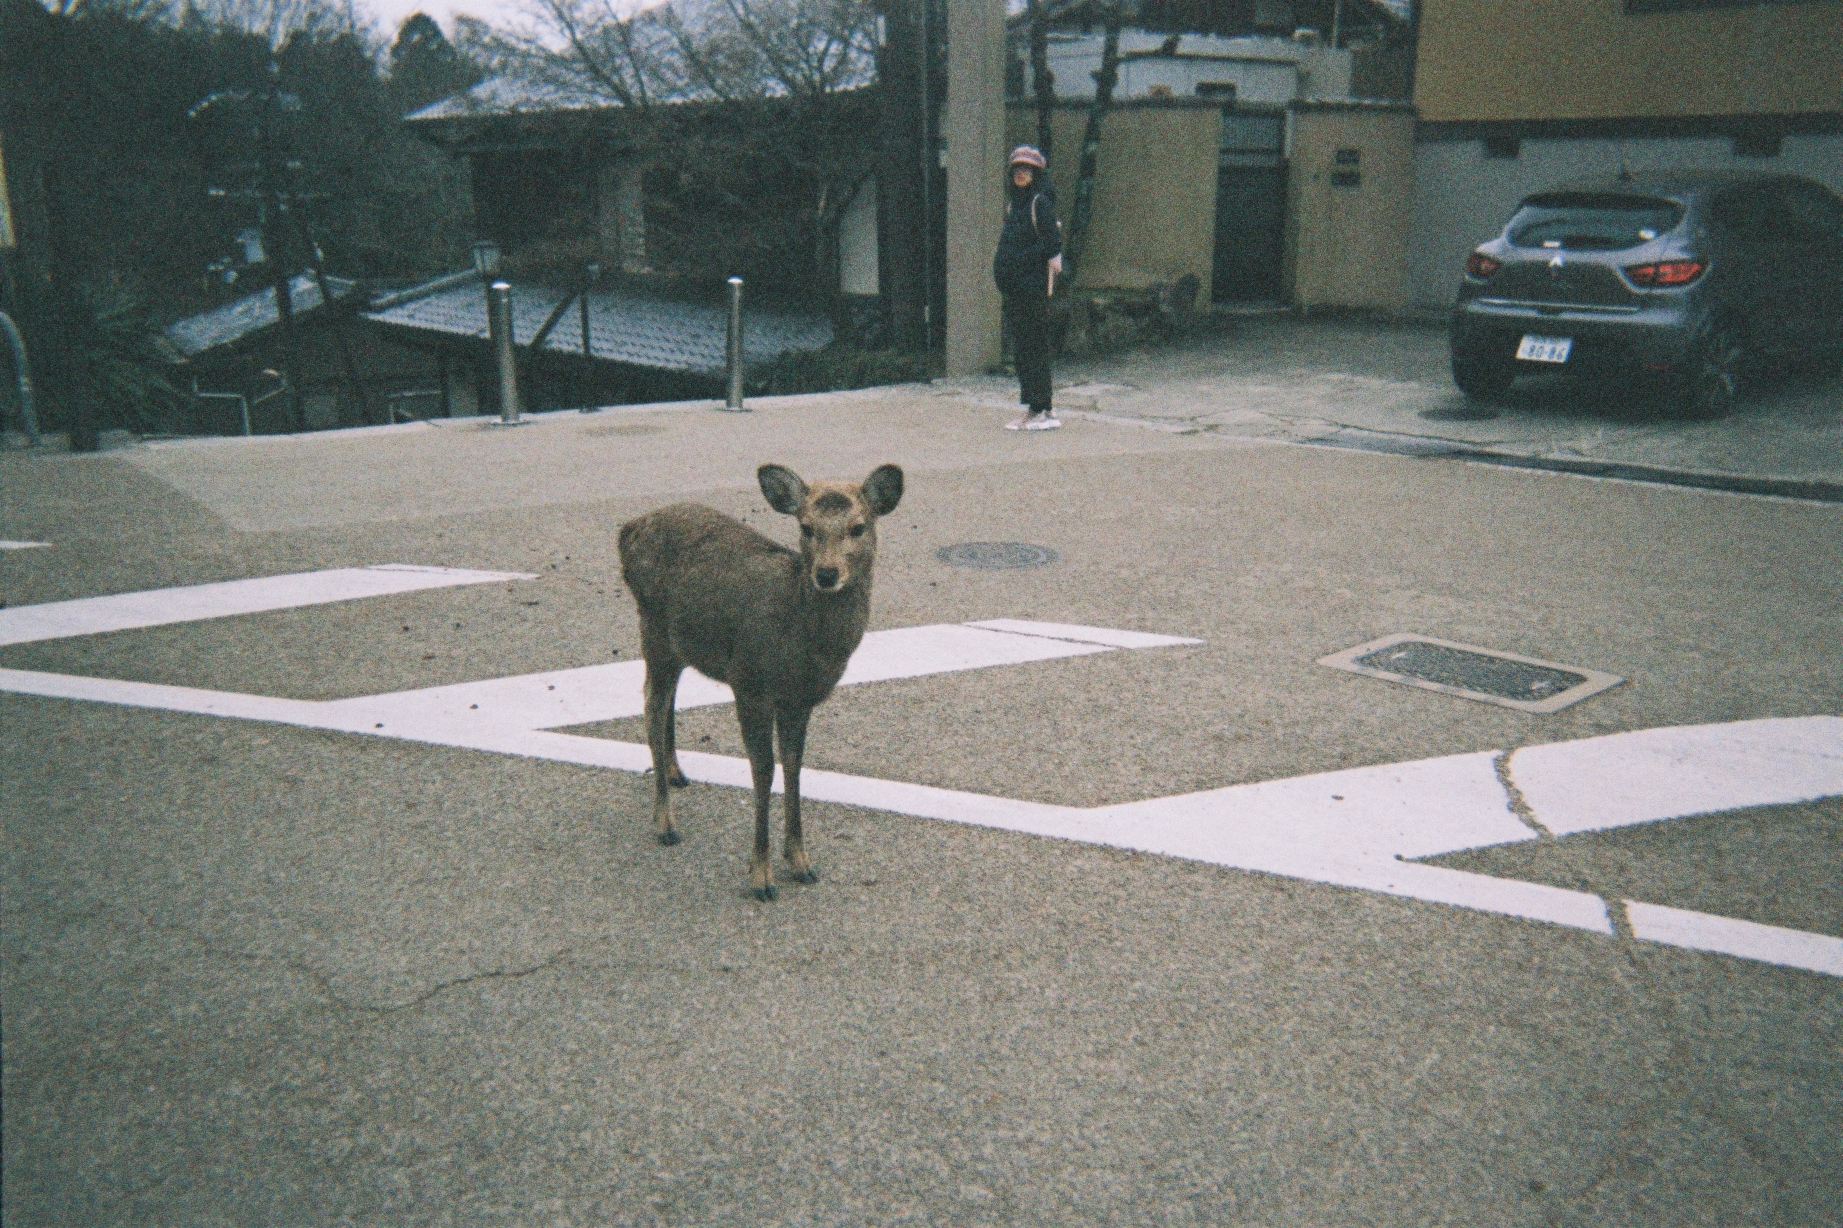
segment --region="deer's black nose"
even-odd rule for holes
[[[837,568],[829,567],[817,567],[814,572],[815,583],[822,589],[830,589],[837,585],[839,573]]]

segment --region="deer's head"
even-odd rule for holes
[[[904,489],[903,471],[893,463],[878,467],[862,483],[820,482],[809,485],[790,469],[770,463],[758,469],[758,482],[772,509],[796,517],[800,525],[802,566],[805,578],[818,592],[840,592],[869,577],[876,549],[876,520],[896,508]]]

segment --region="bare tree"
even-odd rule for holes
[[[503,29],[457,24],[456,46],[496,74],[557,91],[559,98],[597,100],[633,110],[638,143],[685,159],[701,149],[720,166],[765,154],[801,186],[800,228],[811,235],[816,277],[835,286],[837,232],[844,213],[872,174],[874,161],[859,134],[843,133],[822,113],[827,96],[870,83],[874,75],[876,12],[871,0],[678,0],[625,14],[613,0],[527,0],[522,23]],[[658,105],[676,102],[760,105],[743,129]]]
[[[1046,160],[1052,157],[1053,142],[1052,119],[1054,103],[1054,76],[1048,67],[1047,48],[1050,18],[1043,0],[1027,0],[1027,15],[1032,94],[1037,114],[1037,133],[1038,147]]]
[[[611,0],[527,0],[522,20],[503,29],[472,21],[457,21],[457,44],[496,74],[559,91],[566,97],[597,99],[636,109],[685,96],[686,86],[675,39],[657,9],[643,9],[623,16]]]
[[[646,107],[655,102],[815,96],[868,83],[873,72],[875,12],[868,0],[680,0],[623,14],[612,0],[527,0],[522,22],[504,29],[473,28],[466,35],[480,44],[468,50],[502,72],[632,107]],[[277,3],[305,0],[261,0]]]
[[[294,38],[325,38],[340,34],[353,34],[370,44],[370,30],[358,25],[354,10],[330,0],[187,0],[181,11],[182,18],[202,22],[214,28],[239,30],[264,39],[272,49],[278,49]]]

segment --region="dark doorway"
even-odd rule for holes
[[[1211,297],[1215,303],[1278,300],[1282,294],[1283,235],[1287,173],[1283,155],[1284,115],[1224,111],[1219,151],[1217,207]]]

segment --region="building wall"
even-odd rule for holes
[[[1339,97],[1348,95],[1355,53],[1349,49],[1268,36],[1226,38],[1188,33],[1180,38],[1176,53],[1122,62],[1114,96],[1119,100],[1149,97],[1156,86],[1179,98],[1195,96],[1199,84],[1233,84],[1237,102],[1280,107],[1296,96]],[[1058,98],[1087,99],[1095,94],[1094,74],[1101,65],[1103,34],[1097,30],[1089,33],[1053,32],[1047,45],[1047,60]],[[1167,35],[1129,27],[1121,32],[1120,49],[1123,54],[1156,52],[1166,44]],[[1021,27],[1013,30],[1010,54],[1023,62],[1019,79],[1029,95],[1028,41]]]
[[[1215,235],[1216,169],[1222,122],[1219,106],[1177,102],[1120,105],[1103,122],[1094,206],[1087,250],[1078,273],[1077,287],[1140,289],[1192,273],[1201,281],[1199,302],[1209,302]],[[1073,204],[1086,111],[1077,105],[1054,110],[1051,177],[1066,232]],[[1035,107],[1015,103],[1008,108],[1009,146],[1036,141]]]
[[[1285,280],[1292,301],[1302,307],[1337,306],[1397,312],[1407,306],[1409,238],[1414,211],[1415,163],[1413,112],[1404,105],[1301,105],[1291,111]]]
[[[1843,5],[1830,0],[1729,5],[1676,12],[1627,13],[1628,0],[1521,0],[1517,3],[1480,3],[1476,0],[1422,0],[1414,99],[1423,123],[1646,117],[1760,115],[1843,112]]]
[[[1515,158],[1488,157],[1482,140],[1421,140],[1414,149],[1416,192],[1411,237],[1409,291],[1412,306],[1423,309],[1446,308],[1454,299],[1464,258],[1479,243],[1497,234],[1523,196],[1578,178],[1617,174],[1622,165],[1633,171],[1674,168],[1751,169],[1806,175],[1843,194],[1843,134],[1786,135],[1776,157],[1738,157],[1731,137],[1522,139]]]

